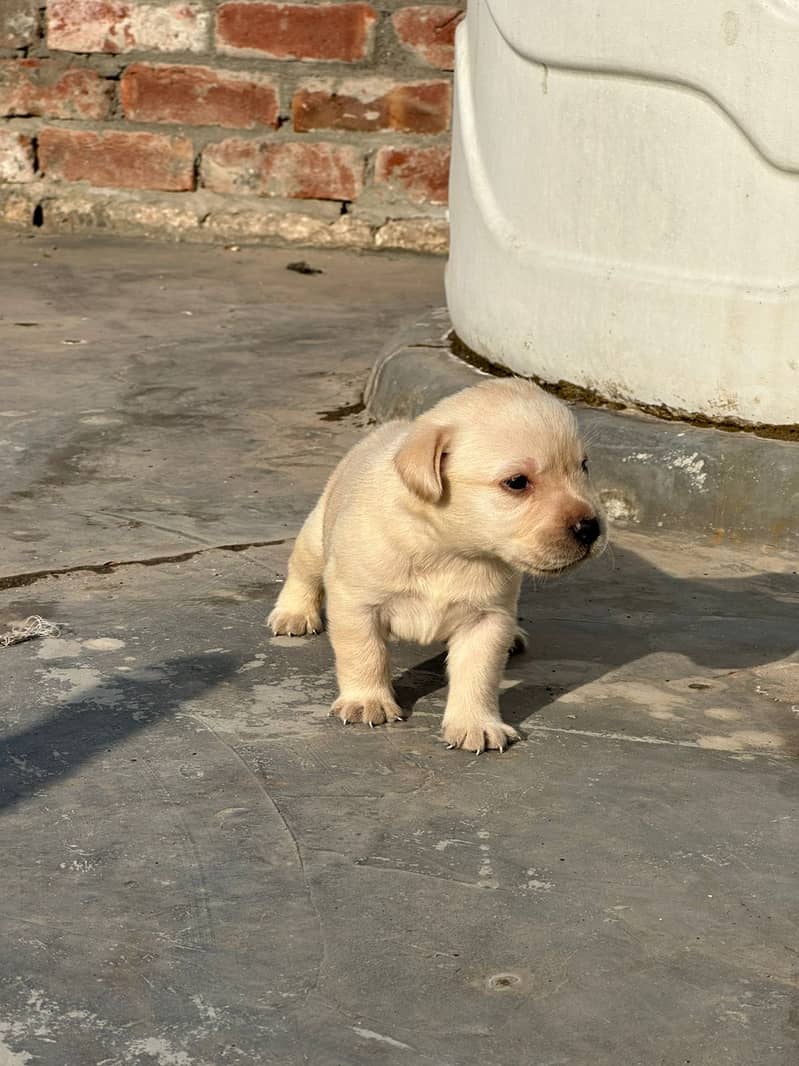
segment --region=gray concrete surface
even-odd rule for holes
[[[657,418],[628,409],[618,411],[577,404],[573,407],[590,449],[592,472],[608,509],[620,526],[632,529],[684,533],[721,542],[767,544],[799,552],[799,440],[770,439],[750,433],[738,433]],[[482,380],[487,374],[453,355],[450,340],[452,326],[445,306],[431,309],[412,322],[405,322],[387,342],[374,367],[367,388],[368,412],[378,421],[415,416],[445,396]]]
[[[445,693],[441,648],[397,648],[397,691],[412,713],[407,723],[373,731],[343,727],[326,716],[335,686],[328,640],[268,639],[263,624],[299,522],[335,459],[362,431],[362,416],[340,414],[356,400],[380,344],[406,317],[440,301],[440,263],[309,254],[326,274],[308,278],[285,272],[291,253],[36,240],[2,247],[2,576],[0,628],[35,611],[61,624],[62,634],[0,650],[0,849],[0,1065],[5,1066],[154,1066],[432,1064],[439,1066],[793,1066],[799,1053],[799,939],[797,935],[799,684],[796,557],[765,545],[739,550],[664,534],[616,531],[611,550],[591,569],[525,590],[521,611],[533,645],[506,673],[503,710],[527,738],[501,757],[449,752],[435,739]]]

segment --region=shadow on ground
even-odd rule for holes
[[[763,573],[753,576],[691,579],[671,576],[628,548],[618,546],[592,566],[600,574],[596,585],[588,568],[558,581],[549,581],[525,587],[520,604],[520,619],[531,637],[527,654],[509,660],[508,675],[522,674],[522,681],[500,697],[504,720],[518,726],[561,696],[654,654],[683,656],[693,662],[700,671],[737,673],[783,660],[799,649],[799,634],[796,623],[799,606],[799,582],[793,573]],[[446,686],[446,654],[442,651],[403,671],[394,683],[401,706],[411,714],[414,703]],[[553,668],[553,677],[545,684],[524,680],[525,665],[538,659],[553,660],[575,659],[585,666],[572,686]],[[711,684],[696,680],[687,682],[695,692],[711,688]]]
[[[0,813],[14,807],[25,799],[78,772],[87,763],[158,722],[172,717],[182,703],[198,698],[233,674],[238,664],[229,656],[216,654],[171,659],[150,670],[152,677],[143,679],[115,677],[74,699],[58,704],[51,713],[27,729],[0,740]]]

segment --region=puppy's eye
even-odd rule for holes
[[[504,486],[515,492],[520,492],[526,489],[530,483],[526,475],[518,474],[506,479],[503,483]]]
[[[584,457],[581,463],[581,471],[588,475],[588,458]]]

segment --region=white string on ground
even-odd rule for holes
[[[12,624],[10,630],[0,635],[0,647],[4,648],[42,636],[58,635],[60,631],[58,625],[37,615],[32,615],[21,622]]]

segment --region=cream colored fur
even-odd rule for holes
[[[449,397],[412,422],[393,421],[372,432],[342,459],[298,536],[283,589],[268,621],[274,634],[305,635],[322,629],[321,608],[324,594],[340,692],[331,711],[344,722],[363,722],[373,726],[404,717],[394,698],[387,645],[389,638],[448,644],[449,691],[441,732],[448,745],[476,751],[505,748],[519,733],[500,719],[498,689],[508,651],[525,639],[515,623],[522,574],[558,573],[602,551],[606,542],[606,522],[583,465],[585,454],[572,414],[563,404],[527,381],[492,380]],[[583,544],[573,531],[591,518],[599,522],[599,535],[591,545]],[[530,484],[518,492],[504,483],[523,475]]]

